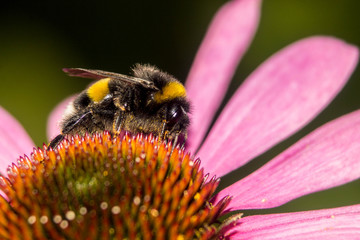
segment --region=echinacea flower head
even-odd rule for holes
[[[238,63],[251,42],[259,20],[261,0],[232,0],[223,6],[213,20],[191,68],[186,85],[188,96],[193,106],[192,120],[186,150],[177,148],[172,153],[169,144],[159,143],[150,136],[112,138],[106,133],[90,136],[68,138],[56,149],[35,149],[31,156],[20,158],[19,163],[8,168],[8,175],[0,178],[4,197],[1,201],[0,233],[5,237],[37,236],[59,238],[80,238],[90,236],[98,239],[119,236],[153,238],[187,239],[196,237],[200,239],[224,238],[235,239],[360,239],[360,205],[312,211],[248,216],[235,215],[226,219],[218,218],[226,213],[248,209],[260,209],[277,207],[304,195],[342,185],[360,177],[360,110],[356,111],[329,122],[308,135],[248,176],[221,190],[212,196],[218,183],[216,176],[220,177],[242,166],[296,132],[308,123],[329,104],[346,83],[358,63],[358,48],[336,38],[323,36],[310,37],[291,44],[268,59],[246,79],[225,107],[204,139],[213,117],[224,95]],[[0,110],[0,119],[4,124],[0,125],[0,149],[2,162],[8,164],[21,154],[27,152],[32,144],[24,130],[5,111]],[[59,133],[56,124],[67,103],[63,102],[52,112],[48,129],[50,138]],[[201,162],[187,154],[188,149],[195,152],[195,156],[201,158]]]
[[[171,143],[166,144],[151,136],[135,136],[113,137],[107,132],[89,136],[76,136],[62,142],[56,150],[44,148],[35,150],[29,157],[25,156],[20,158],[17,165],[9,166],[7,178],[0,176],[0,188],[7,198],[0,198],[0,239],[156,239],[209,239],[222,238],[224,224],[220,229],[218,220],[231,198],[226,197],[214,205],[209,201],[219,183],[218,178],[207,179],[200,167],[200,160],[195,160],[178,147],[173,149]]]

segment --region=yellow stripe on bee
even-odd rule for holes
[[[109,88],[108,84],[110,80],[110,78],[107,78],[99,80],[89,87],[87,91],[87,94],[90,99],[95,102],[99,102],[104,99],[105,96],[109,94]]]
[[[185,97],[186,95],[186,91],[184,87],[180,82],[172,81],[171,81],[164,86],[161,91],[157,92],[154,96],[154,98],[155,102],[160,103],[165,102],[165,101],[174,99],[178,97]]]

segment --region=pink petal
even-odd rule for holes
[[[76,97],[74,96],[72,96],[67,98],[57,105],[51,113],[48,119],[47,130],[47,135],[49,140],[50,140],[57,136],[60,132],[59,122],[60,122],[65,111],[70,102]]]
[[[342,88],[355,68],[358,58],[358,49],[337,39],[328,37],[312,37],[295,43],[276,54],[259,67],[245,82],[237,91],[218,119],[198,154],[201,158],[207,172],[213,172],[220,176],[225,174],[237,168],[272,147],[304,126],[323,110]]]
[[[189,99],[191,99],[192,107],[191,125],[189,131],[188,146],[194,150],[197,148],[208,128],[213,116],[222,100],[239,61],[248,47],[257,28],[259,18],[260,6],[261,0],[233,0],[224,5],[217,13],[212,22],[197,54],[186,82],[186,86]]]
[[[220,192],[216,198],[220,199],[228,194],[234,197],[228,206],[228,210],[269,208],[279,206],[291,200],[307,194],[323,190],[344,184],[354,180],[360,177],[360,109],[328,123],[317,129],[286,150],[268,163],[250,175]]]
[[[35,145],[25,130],[17,120],[10,115],[7,111],[0,107],[0,172],[4,174],[7,166],[14,162],[21,156],[25,154],[29,154],[33,149]]]
[[[271,239],[301,240],[305,239],[310,240],[335,240],[342,239],[351,240],[360,239],[360,205],[355,205],[346,207],[331,209],[313,211],[290,213],[252,216],[246,217],[240,220],[237,226],[232,229],[229,233],[232,239],[262,240]]]

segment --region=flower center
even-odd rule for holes
[[[127,133],[124,137],[112,137],[108,132],[91,136],[75,136],[65,140],[54,150],[45,148],[34,150],[30,157],[20,157],[17,167],[15,164],[8,168],[8,177],[0,176],[0,188],[3,192],[3,198],[0,197],[0,239],[169,239],[210,239],[223,237],[218,218],[223,214],[223,210],[230,201],[229,197],[215,205],[211,205],[211,197],[219,183],[218,178],[207,179],[200,167],[200,160],[195,160],[178,147],[172,150],[171,143],[158,142],[154,137],[138,135],[131,138]]]

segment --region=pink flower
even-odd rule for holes
[[[206,172],[222,176],[243,165],[299,130],[313,119],[320,111],[324,109],[342,88],[355,68],[358,58],[358,48],[332,37],[317,36],[298,41],[277,53],[264,63],[250,75],[225,107],[200,148],[200,144],[223,97],[238,63],[248,46],[256,30],[261,4],[260,0],[233,0],[222,7],[216,15],[198,52],[186,83],[189,98],[193,106],[192,123],[189,134],[188,145],[201,159]],[[360,111],[356,111],[330,122],[319,128],[299,141],[252,174],[219,192],[216,199],[221,199],[228,194],[234,198],[227,207],[228,211],[271,208],[279,206],[301,196],[347,183],[360,177]],[[360,204],[340,208],[292,213],[246,216],[239,220],[236,226],[229,229],[228,233],[232,239],[338,239],[360,239]],[[1,170],[22,153],[30,151],[33,144],[21,126],[4,111],[0,108],[0,134]],[[67,102],[63,102],[55,109],[50,118],[48,131],[51,138],[58,132],[56,123]]]

